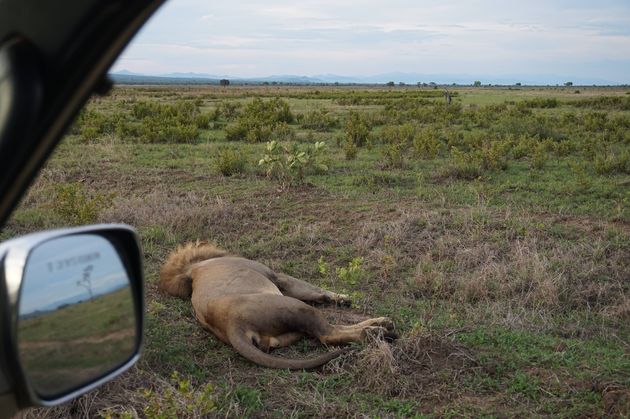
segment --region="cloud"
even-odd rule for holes
[[[630,3],[625,0],[602,0],[596,3],[584,0],[531,0],[527,3],[496,0],[482,0],[475,2],[412,0],[393,0],[386,2],[371,0],[358,1],[306,0],[298,4],[283,0],[253,1],[211,4],[200,0],[180,0],[168,3],[125,53],[116,67],[151,73],[178,71],[200,71],[215,73],[227,68],[236,76],[259,76],[292,72],[299,74],[329,73],[360,74],[393,72],[452,72],[454,67],[462,72],[503,73],[512,72],[525,73],[550,71],[603,78],[613,78],[630,83]]]

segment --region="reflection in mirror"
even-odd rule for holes
[[[35,391],[44,399],[57,397],[98,378],[120,366],[132,356],[136,343],[136,326],[132,295],[128,276],[119,256],[110,242],[101,236],[90,234],[83,234],[62,237],[45,242],[34,249],[27,260],[20,294],[18,328],[18,349],[22,367]]]

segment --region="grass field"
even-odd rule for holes
[[[23,367],[39,394],[48,398],[54,395],[71,389],[92,378],[97,378],[109,372],[129,359],[132,355],[136,342],[134,338],[136,325],[131,294],[127,287],[117,291],[99,295],[92,300],[84,301],[24,319],[19,320],[19,350]]]
[[[581,416],[622,416],[630,414],[630,90],[618,88],[452,88],[453,103],[447,105],[441,90],[412,87],[118,87],[107,97],[92,100],[1,234],[0,239],[48,227],[91,222],[126,222],[139,229],[146,258],[148,320],[144,355],[136,368],[119,380],[62,408],[29,414],[173,417],[223,416],[326,417]],[[286,372],[255,367],[197,326],[189,303],[156,293],[157,272],[166,254],[179,243],[206,238],[231,251],[332,290],[352,294],[353,308],[323,307],[325,315],[334,322],[350,322],[377,315],[392,316],[402,337],[395,345],[371,341],[315,372]],[[324,349],[307,340],[281,352],[282,356],[298,356]]]

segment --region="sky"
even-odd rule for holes
[[[285,74],[310,76],[332,74],[347,76],[366,76],[395,72],[425,74],[466,74],[490,77],[512,76],[523,77],[536,76],[599,80],[617,83],[630,83],[630,0],[503,0],[434,1],[416,0],[361,1],[321,0],[291,1],[283,0],[215,2],[204,0],[169,0],[140,32],[114,66],[114,71],[126,70],[139,73],[156,75],[177,72],[190,72],[241,77],[257,77]]]
[[[54,308],[61,304],[89,299],[89,293],[87,289],[76,282],[83,279],[88,266],[90,283],[94,297],[121,287],[130,283],[126,272],[114,247],[105,239],[99,236],[86,234],[63,237],[51,240],[40,245],[32,252],[27,261],[24,278],[21,291],[19,315],[28,314],[36,310],[44,311]]]

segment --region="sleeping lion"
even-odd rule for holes
[[[343,353],[343,349],[334,350],[312,358],[302,359],[288,359],[270,355],[270,350],[291,345],[305,336],[315,337],[325,345],[338,345],[361,341],[369,333],[382,334],[385,338],[394,339],[393,324],[390,319],[383,317],[370,319],[354,325],[333,325],[327,322],[317,309],[307,303],[330,303],[349,304],[347,296],[322,289],[285,274],[273,271],[261,263],[232,255],[206,242],[198,242],[180,246],[169,255],[160,273],[159,288],[171,295],[186,299],[191,298],[196,318],[204,328],[226,343],[232,345],[237,352],[254,363],[271,368],[306,369],[318,367]]]

